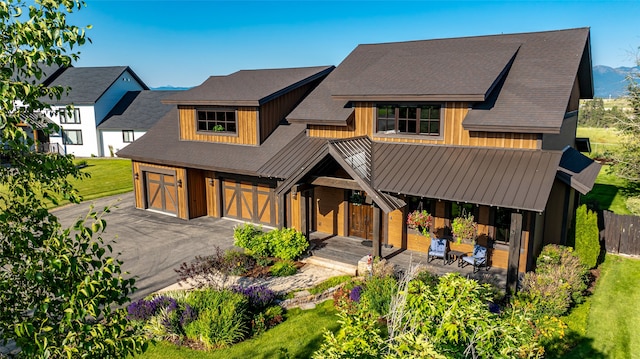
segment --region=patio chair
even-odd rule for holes
[[[489,269],[487,257],[487,248],[476,244],[474,247],[473,254],[472,256],[463,256],[461,259],[461,267],[465,267],[467,265],[473,265],[473,273],[476,273],[480,267],[485,267],[487,271]]]
[[[435,258],[443,258],[443,264],[446,264],[448,255],[448,243],[447,239],[441,238],[431,238],[431,242],[428,254],[428,262],[431,262]]]

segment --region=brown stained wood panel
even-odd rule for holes
[[[204,171],[197,169],[187,169],[187,175],[188,183],[187,187],[189,202],[189,218],[195,218],[207,215],[208,212],[207,207],[207,197],[206,188],[207,182],[204,175]]]
[[[260,143],[263,143],[267,138],[276,128],[279,124],[295,107],[301,100],[318,82],[313,82],[300,87],[284,95],[278,97],[268,102],[263,104],[260,108],[259,123],[260,121]]]
[[[609,211],[602,211],[604,228],[602,234],[605,244],[606,251],[610,253],[617,253],[629,255],[640,255],[640,217],[634,216],[615,214]]]
[[[222,215],[228,217],[250,222],[272,226],[278,225],[277,206],[277,198],[274,192],[275,183],[273,186],[263,183],[259,183],[257,179],[253,181],[230,179],[224,179],[220,181],[223,189],[223,210]]]
[[[301,224],[300,198],[300,194],[296,194],[295,197],[289,192],[287,195],[290,201],[291,223],[289,226],[294,228],[299,231],[302,231]]]
[[[235,186],[231,187],[227,187],[225,183],[225,185],[223,185],[224,211],[223,210],[224,215],[230,217],[234,218],[238,218],[239,216],[238,206],[237,193]]]
[[[331,234],[340,235],[344,235],[344,214],[345,209],[343,204],[344,200],[344,190],[335,188],[323,187],[315,187],[314,192],[315,202],[315,222],[313,227],[318,231]]]
[[[388,230],[387,235],[388,243],[392,245],[397,248],[402,248],[402,236],[404,223],[405,223],[402,209],[398,209],[388,214]]]
[[[163,174],[174,173],[176,177],[172,180],[176,188],[175,198],[176,216],[182,219],[188,219],[187,186],[177,186],[178,180],[185,184],[187,183],[186,169],[182,168],[160,165],[149,163],[132,161],[133,172],[134,176],[134,187],[136,208],[143,209],[147,209],[147,192],[146,177],[148,173],[156,174],[165,173]],[[138,174],[138,180],[135,179],[135,174]]]
[[[216,177],[215,173],[210,171],[204,171],[205,186],[206,198],[206,210],[207,216],[214,217],[219,217],[219,195],[220,181]]]
[[[237,128],[237,134],[221,135],[217,135],[213,132],[211,133],[197,132],[197,123],[195,117],[195,107],[191,106],[179,106],[180,138],[182,140],[206,142],[219,143],[225,143],[251,145],[258,145],[257,132],[257,122],[258,112],[256,107],[243,107],[237,108],[236,114]],[[216,106],[208,106],[212,108]]]
[[[373,206],[369,205],[356,205],[352,203],[349,203],[349,236],[356,237],[369,240],[373,239]]]
[[[420,234],[419,235],[416,231],[412,231],[407,234],[407,249],[424,253],[428,253],[430,245],[430,239]]]

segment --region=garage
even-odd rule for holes
[[[175,171],[159,171],[157,172],[144,172],[145,174],[146,200],[147,198],[146,209],[153,210],[173,215],[177,215],[178,204],[177,201],[177,185]]]
[[[264,225],[273,226],[277,226],[277,214],[276,197],[274,191],[275,183],[268,182],[255,179],[236,179],[224,178],[222,182],[223,208],[223,216]]]

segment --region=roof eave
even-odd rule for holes
[[[287,121],[291,123],[301,123],[309,125],[328,125],[333,126],[344,127],[348,126],[348,121],[347,119],[341,120],[334,120],[336,119],[331,120],[309,119],[305,119],[301,118],[295,119],[287,118]]]
[[[469,124],[464,122],[462,124],[464,129],[469,131],[488,132],[496,132],[519,133],[529,133],[552,134],[559,134],[561,129],[558,127],[547,127],[525,126],[511,126],[497,125],[475,124]]]
[[[334,94],[331,98],[335,100],[358,101],[370,101],[374,102],[383,101],[385,102],[390,101],[432,101],[443,102],[447,101],[476,102],[481,102],[486,100],[485,94],[442,94],[420,95],[399,94],[395,95],[394,94],[378,95],[354,94]]]
[[[310,83],[327,75],[336,68],[333,65],[317,73],[295,83],[271,94],[263,98],[258,101],[260,105],[268,102],[276,98],[294,90],[300,87]]]
[[[166,104],[171,104],[189,106],[229,106],[252,107],[256,107],[260,106],[260,102],[257,100],[218,100],[220,101],[212,100],[161,100],[161,103]]]

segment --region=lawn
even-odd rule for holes
[[[600,267],[601,274],[594,293],[586,305],[588,312],[588,317],[585,321],[580,306],[572,319],[573,323],[572,328],[584,336],[576,348],[562,358],[640,358],[640,331],[636,329],[640,320],[640,312],[637,307],[640,302],[640,288],[637,283],[640,276],[640,260],[614,255],[607,255],[605,261]],[[586,321],[586,332],[579,324]]]
[[[609,172],[609,165],[603,165],[592,190],[586,195],[582,197],[582,201],[587,203],[591,201],[597,202],[600,208],[608,210],[618,214],[627,215],[632,213],[627,208],[625,203],[627,198],[624,191],[627,185],[627,181]]]
[[[578,127],[576,135],[578,137],[586,137],[590,139],[591,147],[592,150],[591,155],[601,156],[606,151],[614,151],[619,147],[620,136],[619,131],[613,128]]]
[[[183,358],[205,359],[218,358],[222,359],[241,358],[309,358],[315,350],[319,348],[324,339],[323,334],[327,328],[335,332],[339,327],[338,319],[332,301],[330,300],[318,305],[315,309],[303,311],[299,309],[293,309],[288,312],[286,321],[258,337],[237,344],[229,348],[210,351],[197,351],[179,347],[165,343],[160,343],[155,346],[151,346],[147,352],[135,357],[146,359]]]

